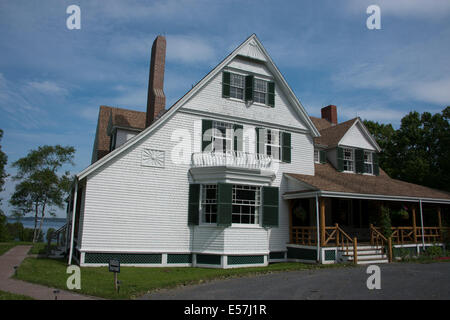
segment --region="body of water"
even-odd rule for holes
[[[60,228],[65,224],[65,220],[54,220],[50,218],[49,219],[45,219],[42,228],[42,230],[44,234],[44,239],[46,239],[46,235],[49,228],[53,228],[53,229],[57,230]],[[22,219],[21,218],[19,222],[23,224],[24,228],[27,228],[34,229],[34,220]],[[14,223],[18,222],[18,220],[10,218],[8,218],[6,223]],[[38,222],[38,228],[39,226],[39,220]]]

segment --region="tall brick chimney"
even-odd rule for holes
[[[166,49],[166,40],[164,36],[159,35],[153,42],[151,56],[149,77],[148,96],[146,118],[146,127],[150,126],[161,112],[165,109],[166,98],[163,90],[164,82],[165,59]]]
[[[321,113],[322,119],[326,119],[327,120],[334,125],[335,125],[338,123],[337,116],[337,109],[335,105],[329,105],[321,109]]]

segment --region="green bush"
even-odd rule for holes
[[[401,248],[397,249],[397,255],[402,261],[406,261],[412,258],[410,252],[411,251],[406,248]]]
[[[439,246],[429,246],[431,247],[427,247],[425,251],[425,255],[426,255],[433,258],[437,257],[441,257],[443,255],[443,251],[441,247]]]
[[[51,241],[53,234],[57,231],[53,228],[49,228],[47,231],[46,238],[47,242]]]
[[[381,207],[381,212],[379,220],[379,224],[381,231],[382,234],[387,238],[391,237],[392,231],[392,226],[391,221],[389,208],[384,206]]]
[[[0,211],[0,242],[4,242],[10,240],[10,236],[6,224],[7,226],[7,219],[5,215]]]

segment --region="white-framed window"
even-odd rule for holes
[[[373,161],[372,152],[368,151],[364,151],[364,173],[373,174]]]
[[[242,100],[244,99],[245,78],[243,75],[231,73],[230,76],[230,97]]]
[[[201,204],[202,209],[201,212],[201,222],[205,224],[215,224],[217,221],[217,184],[209,184],[207,185],[202,185]]]
[[[319,151],[318,149],[314,149],[314,162],[316,163],[320,163],[320,156]]]
[[[225,153],[233,150],[233,124],[219,121],[213,121],[213,131],[212,142],[213,152],[220,153]]]
[[[253,98],[254,102],[265,104],[267,104],[267,88],[268,84],[267,81],[259,79],[254,79],[254,85]]]
[[[350,148],[344,148],[343,151],[343,170],[346,171],[350,172],[354,172],[354,149]]]
[[[280,131],[278,130],[272,129],[268,129],[266,130],[265,139],[265,151],[266,155],[270,156],[274,159],[281,159],[281,150]]]
[[[232,224],[259,224],[259,217],[261,202],[261,187],[257,186],[241,185],[233,185],[232,194]]]

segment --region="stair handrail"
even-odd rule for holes
[[[357,239],[356,237],[352,239],[336,222],[335,226],[336,232],[336,244],[339,248],[340,245],[343,251],[345,246],[345,251],[347,256],[349,254],[350,246],[354,247],[353,248],[353,261],[356,265],[357,263]]]
[[[371,244],[374,245],[379,246],[379,242],[384,253],[386,247],[387,245],[388,257],[389,262],[392,262],[392,235],[391,237],[387,237],[385,236],[371,224],[370,225],[370,230]]]

